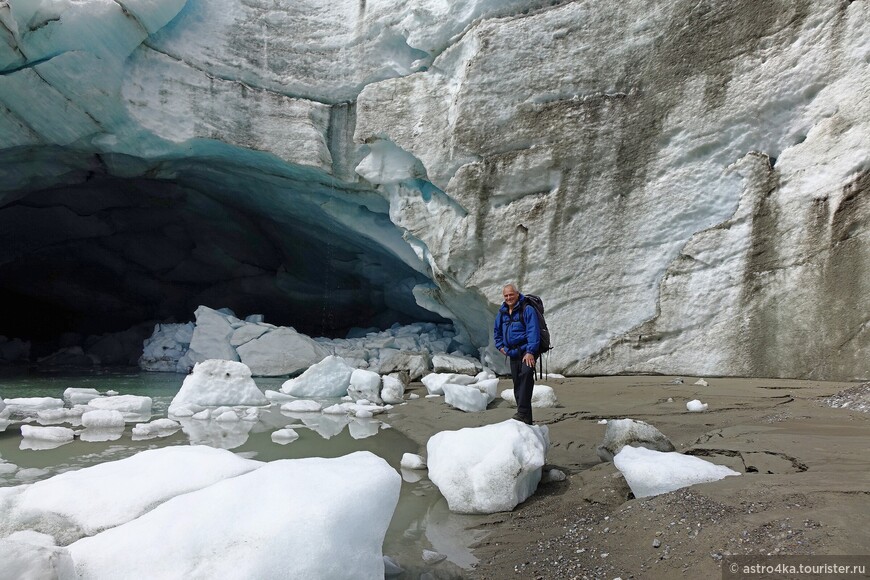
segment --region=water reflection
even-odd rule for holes
[[[204,420],[191,418],[177,418],[182,430],[188,437],[192,445],[200,444],[225,449],[234,449],[245,444],[253,427],[254,423],[249,421],[237,421],[233,422],[223,421]]]
[[[52,440],[33,438],[23,437],[20,442],[19,449],[24,450],[36,450],[38,451],[55,449],[67,444],[72,443],[74,439],[62,440]]]
[[[119,427],[87,427],[78,433],[80,440],[86,442],[99,442],[114,441],[120,439],[124,433],[125,427],[121,426]]]

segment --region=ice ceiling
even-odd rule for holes
[[[386,201],[370,192],[349,191],[324,174],[288,166],[276,160],[213,143],[204,143],[194,156],[148,161],[115,154],[86,154],[57,147],[20,148],[0,154],[2,170],[25,185],[5,193],[0,213],[0,316],[6,336],[46,338],[68,330],[92,334],[123,329],[146,320],[190,320],[198,304],[232,308],[239,315],[262,313],[270,323],[289,325],[314,336],[340,336],[352,326],[382,326],[416,320],[443,320],[416,306],[410,288],[427,280],[384,245],[392,242],[401,249],[401,236],[387,217]]]

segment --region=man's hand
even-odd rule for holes
[[[535,357],[530,353],[526,353],[523,358],[523,363],[530,367],[535,367]]]
[[[506,351],[504,347],[503,347],[499,349],[501,353],[507,356],[507,355]]]

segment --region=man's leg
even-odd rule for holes
[[[535,369],[524,364],[521,359],[511,359],[511,370],[514,381],[514,393],[518,409],[517,413],[525,423],[532,424],[532,413],[531,402],[534,384],[534,378]]]

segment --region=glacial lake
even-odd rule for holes
[[[167,437],[134,440],[131,432],[136,423],[127,423],[123,431],[109,434],[112,440],[83,441],[78,437],[73,441],[53,448],[41,449],[24,448],[19,423],[12,423],[0,435],[0,458],[21,468],[16,473],[0,474],[0,487],[32,483],[62,472],[125,458],[143,450],[175,445],[201,444],[228,449],[247,458],[265,461],[311,457],[339,457],[356,451],[367,450],[381,457],[403,475],[400,499],[385,539],[384,554],[391,557],[407,571],[401,578],[416,578],[427,571],[436,574],[435,578],[459,578],[456,567],[468,569],[477,561],[468,547],[483,536],[482,532],[467,529],[474,525],[474,517],[450,513],[440,491],[427,479],[425,471],[402,470],[400,464],[402,454],[419,452],[417,444],[397,430],[390,427],[388,414],[381,414],[369,419],[311,413],[282,413],[278,403],[260,411],[258,422],[245,421],[233,422],[184,420],[182,429]],[[169,404],[181,386],[186,375],[132,371],[98,371],[83,373],[40,373],[0,369],[0,397],[5,399],[23,397],[51,397],[62,399],[64,390],[71,387],[84,388],[150,397],[152,401],[152,420],[166,417]],[[270,433],[292,424],[300,437],[286,446],[273,442]],[[254,378],[261,391],[278,390],[286,378]],[[446,554],[448,562],[431,566],[422,561],[424,549]],[[324,407],[339,400],[322,399]],[[305,428],[297,427],[302,421],[311,426]]]

